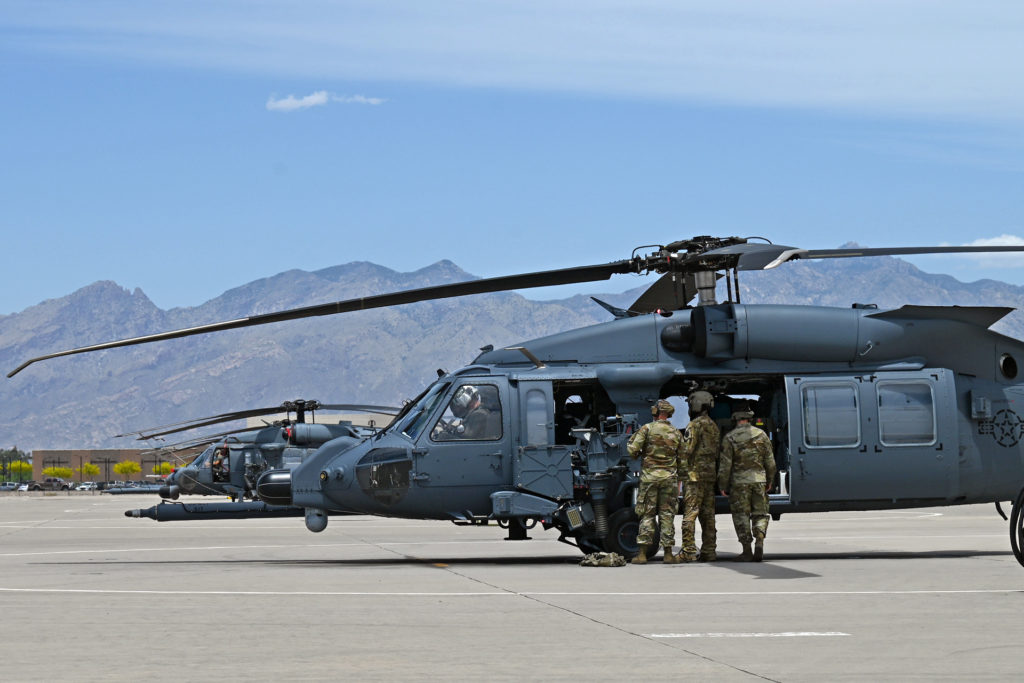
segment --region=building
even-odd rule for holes
[[[42,474],[44,469],[51,467],[69,467],[74,471],[73,480],[77,482],[88,480],[109,481],[126,479],[115,472],[113,467],[118,463],[129,460],[139,463],[142,471],[127,478],[130,480],[143,481],[147,480],[146,475],[152,474],[153,468],[163,462],[171,461],[168,457],[150,454],[143,456],[144,451],[140,449],[93,449],[49,450],[37,449],[32,452],[33,468],[32,480],[40,480],[46,476]],[[83,463],[92,463],[100,468],[100,474],[93,477],[83,477],[80,472]]]

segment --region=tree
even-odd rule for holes
[[[131,460],[125,460],[114,465],[114,471],[126,479],[137,473],[141,472],[141,467],[138,462]]]
[[[85,462],[77,471],[83,479],[92,479],[96,477],[100,474],[100,467],[90,462]]]
[[[58,477],[64,479],[70,479],[73,475],[73,471],[70,467],[56,466],[52,466],[42,470],[42,474],[47,477]]]
[[[31,464],[22,460],[18,460],[10,463],[8,468],[12,478],[20,482],[31,478],[33,468]]]
[[[162,475],[168,475],[174,471],[174,467],[171,463],[167,462],[162,462],[152,468],[153,474]]]
[[[0,480],[7,480],[9,474],[12,479],[14,474],[10,466],[13,462],[20,461],[30,462],[31,458],[30,454],[20,450],[16,446],[9,449],[0,449]]]

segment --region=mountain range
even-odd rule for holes
[[[484,345],[505,346],[544,335],[609,320],[609,313],[582,294],[554,301],[534,301],[514,292],[473,296],[277,324],[54,359],[34,364],[13,378],[0,380],[0,447],[37,448],[124,448],[136,445],[111,435],[177,421],[305,398],[330,403],[366,403],[399,405],[435,378],[437,368],[451,370],[470,362]],[[140,290],[130,291],[110,281],[97,282],[58,299],[47,300],[15,314],[0,316],[0,366],[7,372],[29,358],[64,349],[258,314],[397,290],[468,280],[474,277],[449,261],[441,261],[420,270],[403,274],[369,262],[354,262],[312,272],[292,270],[236,287],[199,306],[161,310]],[[792,263],[771,271],[740,274],[743,302],[848,306],[858,301],[892,309],[903,304],[1017,306],[1024,300],[1024,288],[991,280],[963,283],[947,275],[929,274],[898,258],[880,257]],[[993,327],[1004,334],[1024,339],[1024,315],[1017,310]],[[654,279],[648,277],[642,286],[620,294],[597,295],[615,306],[629,306]]]

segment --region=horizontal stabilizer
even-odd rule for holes
[[[953,320],[987,328],[1000,320],[1015,309],[1007,307],[986,307],[906,305],[898,309],[869,314],[868,317],[884,319],[932,319]]]

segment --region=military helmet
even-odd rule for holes
[[[465,417],[474,401],[479,400],[479,393],[473,385],[464,385],[458,389],[452,399],[450,406],[453,414],[459,418]]]
[[[657,401],[655,405],[651,407],[652,415],[656,416],[660,413],[664,413],[670,417],[674,414],[675,410],[674,406],[666,400],[662,399]]]
[[[710,410],[714,405],[714,398],[709,392],[701,390],[692,392],[688,397],[687,400],[691,410],[698,413],[706,410]]]
[[[732,414],[732,419],[735,421],[742,419],[751,420],[754,416],[754,412],[748,407],[738,407]]]

